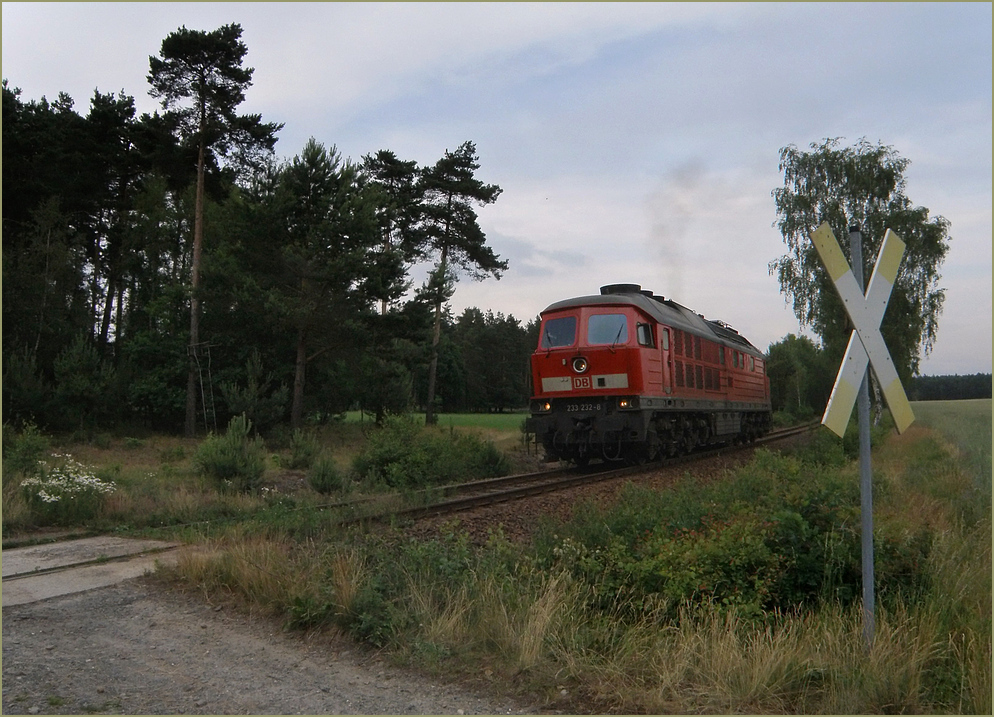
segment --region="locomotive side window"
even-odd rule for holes
[[[725,347],[723,346],[719,346],[719,362],[721,365],[725,365]]]
[[[627,317],[623,314],[596,314],[589,317],[587,331],[587,345],[615,345],[628,343],[628,326]]]
[[[542,332],[540,348],[547,349],[571,346],[575,343],[577,320],[575,316],[546,319]]]
[[[755,359],[752,355],[749,358],[750,367],[750,371],[755,371]]]
[[[663,350],[669,350],[670,346],[669,337],[669,331],[664,328],[661,333],[661,341]]]
[[[640,323],[637,326],[637,337],[638,343],[642,346],[651,347],[655,347],[655,342],[651,325]]]

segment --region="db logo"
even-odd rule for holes
[[[580,376],[578,377],[573,377],[573,390],[584,389],[591,389],[591,380],[589,376]]]

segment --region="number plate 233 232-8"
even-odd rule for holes
[[[574,404],[569,404],[566,408],[567,412],[589,412],[600,411],[603,405],[599,403],[576,403]]]

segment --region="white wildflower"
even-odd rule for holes
[[[63,498],[70,499],[78,495],[91,494],[108,494],[117,490],[114,482],[101,480],[95,476],[89,468],[74,459],[68,454],[56,454],[50,457],[56,460],[50,465],[47,461],[39,461],[39,471],[41,475],[22,480],[21,486],[33,493],[44,503],[54,503]]]

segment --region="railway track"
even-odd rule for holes
[[[419,504],[405,506],[397,504],[401,500],[397,495],[383,499],[367,499],[362,502],[374,508],[373,512],[363,511],[356,515],[358,504],[347,502],[328,507],[342,508],[353,511],[353,515],[343,517],[341,522],[345,524],[401,518],[414,520],[444,515],[530,497],[639,473],[653,467],[667,467],[695,461],[786,439],[813,430],[819,424],[814,422],[773,432],[749,444],[734,446],[724,446],[671,458],[649,464],[614,467],[610,464],[601,464],[579,468],[571,467],[474,481],[421,491],[408,497]],[[378,504],[386,510],[375,511]],[[391,497],[395,502],[393,506],[389,505]]]

